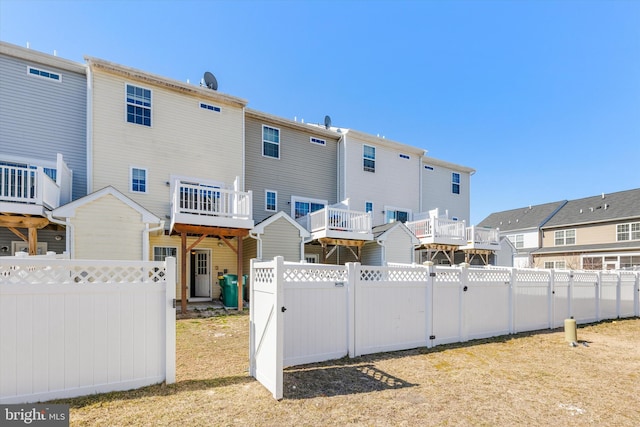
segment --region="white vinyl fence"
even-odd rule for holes
[[[567,318],[573,317],[580,323],[640,315],[639,299],[640,272],[624,271],[564,271],[504,268],[496,269],[409,265],[396,265],[392,267],[373,267],[352,263],[342,266],[284,262],[280,256],[271,261],[261,262],[253,261],[251,267],[251,323],[250,366],[251,374],[265,385],[277,399],[282,398],[282,371],[284,367],[335,359],[348,355],[352,357],[379,352],[425,347],[521,332],[561,327]]]
[[[176,273],[175,258],[169,258],[164,262],[74,260],[36,257],[0,257],[0,404],[25,403],[136,388],[162,382],[175,383],[175,310],[174,306]]]

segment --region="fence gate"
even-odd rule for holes
[[[261,262],[251,261],[250,335],[250,374],[266,387],[276,399],[283,399],[283,344],[284,340],[283,303],[283,280],[281,272],[283,267],[283,257],[276,257],[272,262]]]

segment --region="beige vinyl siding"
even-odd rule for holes
[[[555,247],[555,231],[566,230],[576,230],[576,245],[587,245],[609,243],[617,243],[617,224],[627,224],[640,221],[639,219],[634,221],[624,221],[617,223],[612,223],[591,225],[544,230],[543,235],[543,247]]]
[[[145,227],[139,212],[130,207],[111,195],[107,195],[77,208],[75,217],[71,219],[74,236],[74,258],[83,259],[132,260],[142,260],[142,232]]]
[[[243,244],[243,270],[246,274],[250,274],[250,263],[251,259],[257,258],[257,253],[258,241],[250,237],[244,239]]]
[[[211,271],[212,299],[219,299],[221,292],[218,280],[218,273],[222,274],[225,268],[228,274],[237,274],[236,264],[237,258],[235,252],[225,245],[222,247],[218,246],[219,241],[215,238],[206,238],[199,243],[196,249],[209,249],[211,258]],[[181,299],[181,264],[182,260],[181,247],[181,238],[178,236],[159,235],[150,237],[150,260],[153,260],[153,247],[177,247],[177,276],[176,291],[177,299]],[[194,243],[198,237],[187,237],[187,247]],[[189,280],[190,274],[190,264],[187,259],[187,280]],[[232,245],[236,246],[236,239],[230,241]],[[243,274],[249,274],[248,268]]]
[[[164,219],[170,212],[170,190],[167,184],[172,174],[221,182],[231,186],[237,176],[242,177],[243,149],[243,108],[204,99],[195,95],[172,91],[168,88],[113,75],[101,70],[95,70],[93,77],[93,191],[111,185],[159,217]],[[126,83],[152,90],[151,127],[128,123],[126,119],[126,104],[125,99]],[[147,168],[147,194],[130,192],[130,167]],[[221,106],[221,113],[200,108],[199,101]]]
[[[330,204],[337,203],[337,139],[333,139],[315,132],[309,125],[309,131],[304,131],[296,126],[288,127],[281,123],[270,122],[248,114],[245,121],[246,159],[246,187],[253,191],[254,221],[260,222],[274,213],[265,211],[265,189],[277,191],[277,205],[276,212],[283,211],[292,216],[291,196],[325,200]],[[280,129],[280,159],[262,156],[262,129],[263,125]],[[312,136],[327,141],[324,146],[309,142]]]

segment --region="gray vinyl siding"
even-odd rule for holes
[[[86,125],[87,87],[85,74],[71,71],[2,54],[0,58],[0,153],[27,159],[34,164],[39,160],[55,163],[57,153],[61,153],[66,163],[73,172],[73,200],[86,195]],[[27,66],[58,73],[63,77],[60,82],[27,74]]]
[[[375,241],[370,241],[365,244],[362,249],[362,265],[375,266],[382,266],[382,254],[385,249]]]
[[[283,211],[291,216],[291,196],[325,200],[330,204],[337,203],[337,139],[331,139],[314,132],[310,126],[308,132],[294,126],[289,127],[259,119],[247,114],[245,121],[245,164],[246,190],[253,190],[253,216],[257,223],[274,214],[265,210],[265,189],[277,191],[277,205],[276,212]],[[263,125],[280,129],[280,159],[262,156],[262,129]],[[310,136],[322,138],[327,144],[322,146],[310,142]]]
[[[43,242],[47,243],[47,251],[52,251],[60,254],[66,251],[66,232],[63,230],[55,230],[41,229],[37,231],[38,244]],[[3,227],[0,227],[0,256],[12,256],[11,252],[12,242],[21,241],[21,239],[7,228]],[[55,236],[60,236],[62,240],[56,240]],[[22,231],[26,234],[26,229],[19,230]]]
[[[265,233],[261,236],[262,244],[262,256],[263,260],[271,260],[276,256],[282,256],[285,261],[299,262],[301,257],[300,252],[301,241],[300,232],[297,228],[285,219],[279,219],[265,229]]]

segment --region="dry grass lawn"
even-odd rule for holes
[[[571,347],[564,340],[564,332],[559,330],[517,335],[460,344],[374,355],[290,368],[284,374],[285,398],[278,403],[257,381],[248,376],[248,314],[181,320],[177,322],[177,383],[169,386],[159,385],[138,390],[57,401],[71,404],[71,425],[146,426],[172,425],[187,426],[294,426],[354,425],[373,426],[400,425],[484,425],[488,426],[539,425],[564,426],[569,425],[640,426],[640,318],[622,320],[578,327],[578,338],[588,344]]]

